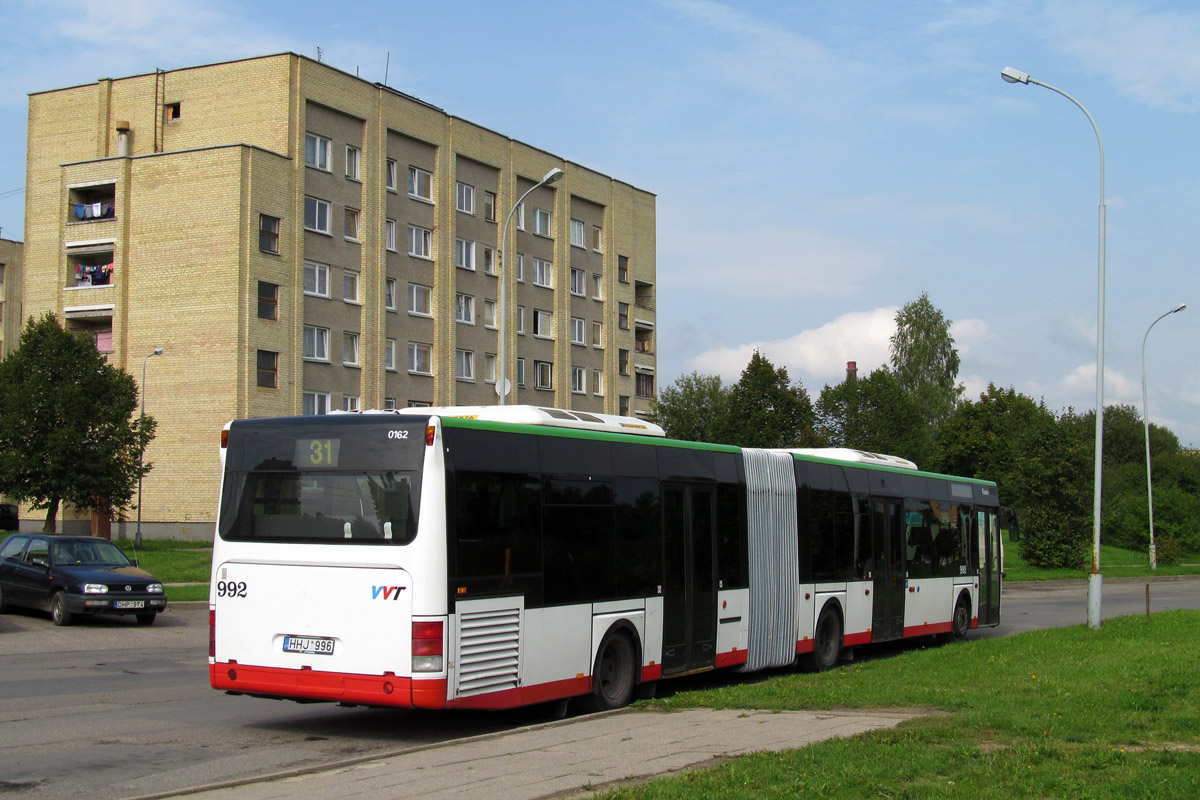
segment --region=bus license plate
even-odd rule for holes
[[[284,636],[283,649],[286,652],[309,654],[332,655],[334,651],[334,639],[329,637],[314,637]]]
[[[140,600],[119,600],[114,602],[114,608],[119,609],[140,609],[144,608],[144,601]]]

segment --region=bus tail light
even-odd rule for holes
[[[441,672],[443,668],[443,623],[439,621],[413,621],[412,626],[412,672]]]
[[[429,447],[433,445],[435,440],[436,430],[435,426],[429,425],[426,430],[425,441],[426,446]]]

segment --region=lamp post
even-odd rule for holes
[[[1032,78],[1028,74],[1006,66],[1001,72],[1002,79],[1010,83],[1033,84],[1046,88],[1068,99],[1084,113],[1093,127],[1099,147],[1100,165],[1099,231],[1098,244],[1098,295],[1096,381],[1096,411],[1094,469],[1093,527],[1093,562],[1088,587],[1088,626],[1093,629],[1101,628],[1101,607],[1102,577],[1100,569],[1100,542],[1102,499],[1103,424],[1104,410],[1103,399],[1105,308],[1105,257],[1106,223],[1104,147],[1100,133],[1093,117],[1081,103],[1063,90]]]
[[[144,462],[144,449],[139,454],[139,468],[137,528],[135,534],[135,549],[142,546],[142,532],[141,528],[142,514],[142,469]],[[146,355],[143,360],[142,382],[139,387],[139,392],[141,396],[141,417],[145,418],[145,402],[146,368],[149,357],[159,356],[163,354],[163,348],[159,347],[154,349],[152,353]]]
[[[508,268],[506,252],[509,225],[513,216],[524,201],[532,192],[543,186],[551,184],[560,179],[564,173],[562,169],[556,167],[552,169],[536,184],[524,193],[513,205],[503,225],[500,253],[501,269],[498,290],[499,318],[498,329],[497,380],[496,390],[498,397],[498,405],[505,405],[510,386],[505,373],[507,300],[506,287]]]
[[[1152,488],[1150,438],[1149,431],[1148,402],[1146,368],[1146,344],[1150,331],[1157,322],[1170,315],[1186,309],[1186,304],[1181,304],[1158,317],[1148,328],[1143,338],[1142,351],[1142,374],[1143,416],[1145,435],[1147,489],[1148,501],[1149,537],[1149,554],[1150,566],[1152,570],[1157,570],[1157,558],[1154,531],[1153,501]]]

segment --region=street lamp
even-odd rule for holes
[[[1142,353],[1142,382],[1143,404],[1143,417],[1145,432],[1146,464],[1148,504],[1149,534],[1149,552],[1150,566],[1152,570],[1157,570],[1157,559],[1154,529],[1150,442],[1147,391],[1146,364],[1145,356],[1146,350],[1146,344],[1150,331],[1157,322],[1170,315],[1186,309],[1186,304],[1181,304],[1158,317],[1148,328],[1143,338]]]
[[[497,367],[497,385],[498,405],[505,405],[510,386],[505,373],[507,300],[506,295],[506,283],[508,271],[506,252],[509,225],[513,216],[524,201],[531,193],[540,187],[554,183],[564,175],[563,170],[557,167],[552,169],[536,184],[524,193],[513,205],[503,225],[500,253],[501,270],[498,289],[499,319]]]
[[[1102,576],[1100,570],[1100,543],[1102,496],[1103,423],[1104,412],[1103,397],[1105,309],[1105,257],[1106,223],[1104,150],[1100,133],[1093,117],[1081,103],[1063,90],[1032,78],[1028,74],[1006,66],[1001,72],[1002,79],[1010,83],[1033,84],[1044,87],[1065,97],[1077,106],[1087,117],[1093,128],[1099,145],[1100,165],[1099,231],[1098,244],[1098,295],[1096,385],[1096,412],[1094,468],[1093,529],[1093,562],[1088,587],[1088,626],[1093,629],[1101,628],[1101,606]]]
[[[144,462],[144,448],[139,454],[139,471],[137,528],[135,534],[135,549],[140,548],[142,544],[142,532],[141,528],[142,516],[142,469]],[[143,360],[142,382],[139,387],[141,398],[141,417],[145,418],[145,402],[146,368],[149,357],[160,356],[164,353],[163,348],[159,347],[154,349],[152,353],[146,355]]]

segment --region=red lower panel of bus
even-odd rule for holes
[[[868,644],[872,642],[872,632],[869,630],[864,632],[845,634],[843,642],[845,647]]]
[[[943,623],[928,623],[915,626],[905,627],[902,635],[906,638],[948,633],[952,630],[952,622],[945,622]]]
[[[746,663],[748,659],[748,650],[734,650],[722,653],[717,653],[715,659],[715,668],[722,668],[734,666]]]
[[[296,670],[243,665],[235,663],[210,663],[210,682],[213,688],[240,693],[371,705],[413,707],[413,682],[408,678],[391,675],[375,676],[314,671],[307,669]]]

